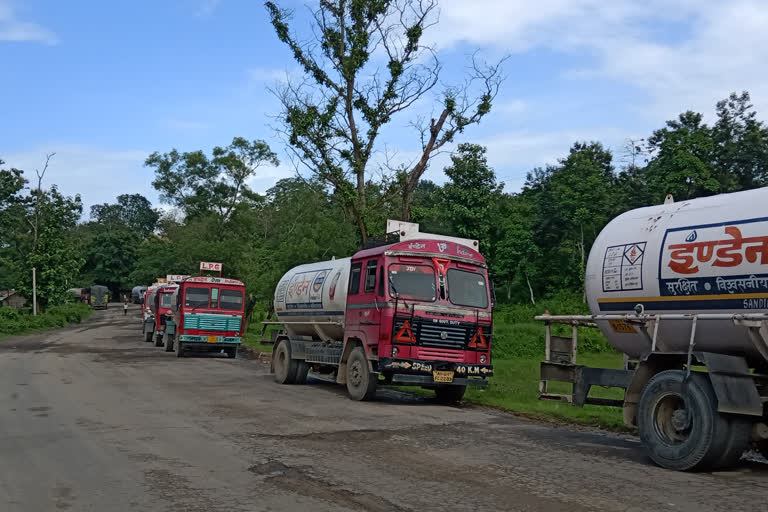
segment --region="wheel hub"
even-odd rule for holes
[[[678,409],[673,412],[671,420],[672,425],[677,432],[684,432],[690,425],[690,415],[686,409]]]
[[[362,380],[361,369],[359,361],[355,361],[350,365],[349,379],[352,385],[356,387],[360,385]]]

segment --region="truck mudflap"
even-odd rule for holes
[[[390,374],[393,383],[406,384],[446,384],[480,386],[488,385],[487,377],[493,376],[493,365],[458,363],[446,361],[431,361],[385,358],[379,358],[378,363],[378,371],[383,374]]]

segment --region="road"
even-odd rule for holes
[[[429,399],[391,390],[382,391],[376,402],[361,403],[348,400],[342,387],[318,381],[306,386],[281,386],[272,381],[264,362],[201,357],[181,359],[141,341],[136,309],[126,318],[117,308],[95,313],[86,323],[44,334],[0,339],[0,511],[211,511],[480,510],[519,511],[765,510],[768,502],[768,465],[746,460],[735,470],[712,474],[673,473],[651,465],[634,437],[539,424],[482,407],[441,407]]]

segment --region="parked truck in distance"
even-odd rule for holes
[[[351,399],[362,400],[374,398],[378,383],[418,386],[434,390],[439,401],[454,402],[461,400],[468,386],[484,386],[491,375],[492,301],[485,260],[476,249],[476,241],[419,233],[417,225],[403,224],[395,235],[396,242],[360,251],[351,257],[293,267],[279,280],[274,297],[274,309],[278,321],[264,323],[278,326],[272,362],[276,381],[285,384],[304,384],[309,371],[333,375],[338,383],[345,384]]]
[[[676,470],[720,469],[734,464],[751,445],[768,457],[768,187],[676,203],[669,197],[665,204],[638,209],[622,214],[607,225],[595,240],[587,263],[585,285],[592,316],[538,316],[546,325],[546,358],[541,365],[540,398],[567,401],[579,406],[590,404],[622,407],[625,424],[637,426],[642,444],[652,460],[663,467]],[[626,357],[625,369],[592,368],[577,364],[578,326],[598,327],[611,344]],[[589,396],[592,385],[623,388],[623,401]],[[573,383],[573,392],[567,395],[551,393],[547,386],[550,380]],[[572,337],[553,335],[554,324],[570,325]]]
[[[165,350],[171,352],[175,350],[178,358],[192,352],[221,352],[234,359],[242,339],[244,324],[243,319],[244,311],[245,285],[239,280],[216,277],[207,277],[201,276],[184,278],[174,291],[170,302],[173,313],[172,319],[166,320],[165,331]]]
[[[89,304],[93,309],[107,309],[109,300],[109,291],[107,287],[102,285],[94,285],[90,287]]]
[[[153,338],[155,347],[162,347],[165,342],[166,329],[168,322],[172,323],[173,316],[172,301],[173,296],[179,286],[175,284],[162,284],[153,289],[149,303],[149,307],[151,314],[148,323],[145,319],[145,340],[150,342]]]

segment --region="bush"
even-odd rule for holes
[[[90,307],[81,303],[73,303],[59,306],[53,306],[36,316],[25,310],[16,310],[6,307],[0,307],[0,336],[20,334],[39,331],[61,327],[74,323],[79,323],[90,315],[92,311]]]

